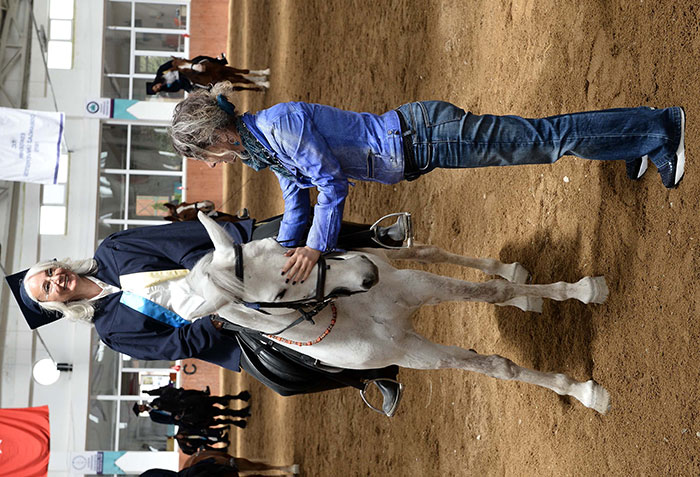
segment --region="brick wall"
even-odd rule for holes
[[[217,56],[222,52],[226,52],[228,25],[228,0],[192,0],[190,16],[190,58],[199,55]],[[189,160],[187,164],[187,201],[195,201],[207,199],[214,201],[218,208],[222,203],[223,185],[224,176],[222,167],[209,168],[204,162]],[[193,375],[180,372],[182,387],[196,389],[203,389],[209,384],[212,394],[220,394],[220,372],[219,367],[205,362],[193,359],[182,361],[183,367],[186,363],[189,372],[193,369],[192,365],[196,365],[196,371]]]
[[[215,57],[227,51],[228,19],[229,0],[192,0],[190,16],[190,58],[200,55],[205,55]],[[187,201],[212,200],[218,208],[223,202],[223,168],[219,167],[213,169],[201,162],[188,160],[187,167]]]

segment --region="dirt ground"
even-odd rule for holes
[[[436,372],[401,370],[400,379],[407,388],[397,415],[390,419],[367,410],[354,389],[282,399],[252,380],[230,372],[223,378],[228,389],[250,388],[253,393],[253,417],[230,450],[241,456],[299,463],[306,476],[569,475],[700,475],[700,312],[698,301],[700,222],[698,215],[700,175],[696,166],[700,81],[700,8],[696,2],[630,0],[567,2],[548,0],[429,1],[425,0],[302,0],[294,1],[232,0],[230,6],[229,56],[231,64],[272,70],[269,92],[241,94],[239,102],[252,111],[283,101],[301,100],[378,113],[416,99],[444,99],[477,113],[514,114],[531,117],[612,107],[684,105],[688,115],[686,177],[678,190],[665,191],[653,166],[638,184],[626,178],[623,164],[564,158],[554,165],[458,171],[436,171],[417,181],[393,186],[359,182],[350,192],[344,217],[356,221],[371,221],[387,212],[413,212],[417,239],[460,253],[522,262],[533,274],[533,282],[574,281],[585,275],[605,275],[611,291],[604,305],[546,302],[542,315],[483,304],[449,304],[425,308],[414,317],[418,330],[437,342],[503,355],[526,367],[566,373],[581,380],[593,378],[611,391],[612,410],[604,416],[547,390],[454,370]],[[228,171],[229,210],[245,205],[256,218],[283,212],[277,180],[269,172],[255,174],[234,164]],[[448,266],[429,266],[428,270],[481,281],[480,274]]]

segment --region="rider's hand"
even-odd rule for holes
[[[305,281],[309,276],[320,256],[321,252],[306,246],[289,250],[284,255],[290,257],[282,269],[282,275],[286,276],[286,281],[292,281],[292,284]]]
[[[210,317],[212,324],[217,331],[219,331],[223,329],[223,325],[224,325],[223,321],[220,320],[218,316],[213,314]]]

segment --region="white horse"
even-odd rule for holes
[[[503,264],[495,260],[462,257],[431,246],[417,246],[409,249],[395,250],[368,249],[326,258],[328,268],[323,293],[347,295],[338,298],[315,317],[315,324],[306,321],[281,333],[282,344],[332,367],[358,369],[380,368],[394,364],[412,369],[434,369],[455,368],[478,372],[497,378],[532,383],[575,398],[588,407],[605,414],[609,407],[609,393],[595,381],[578,382],[563,374],[541,372],[524,368],[498,355],[485,356],[470,350],[433,343],[412,328],[411,316],[422,305],[453,301],[481,301],[504,305],[513,305],[526,310],[541,311],[541,298],[560,300],[574,298],[586,303],[602,303],[607,298],[608,290],[603,277],[586,277],[575,283],[560,282],[544,285],[523,285],[529,274],[520,264]],[[215,245],[215,250],[203,258],[187,277],[193,291],[207,299],[200,314],[215,313],[236,324],[268,334],[278,332],[295,320],[299,313],[287,308],[270,308],[258,310],[244,304],[312,300],[316,294],[316,280],[310,278],[306,283],[286,283],[280,271],[287,259],[284,248],[273,239],[250,242],[236,249],[227,233],[203,213],[199,217]],[[474,283],[415,270],[397,269],[388,263],[387,258],[451,263],[471,267],[506,278]],[[237,259],[242,259],[242,278],[238,279],[235,272]]]

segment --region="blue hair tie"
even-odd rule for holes
[[[221,109],[231,116],[236,116],[235,110],[235,106],[222,94],[217,94],[217,103],[220,109]]]

